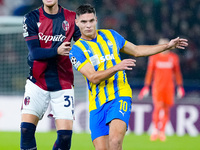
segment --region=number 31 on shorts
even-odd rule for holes
[[[71,104],[73,109],[74,107],[74,103],[73,96],[64,96],[64,100],[68,103],[63,106],[65,107],[69,107]]]

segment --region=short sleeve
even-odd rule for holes
[[[113,30],[110,30],[110,31],[115,39],[116,42],[119,48],[119,49],[123,48],[123,47],[127,42],[124,38],[123,36],[122,36],[117,32]]]
[[[88,61],[83,52],[77,45],[73,45],[69,55],[71,62],[74,68],[79,71]]]

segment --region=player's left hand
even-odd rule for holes
[[[184,97],[185,95],[185,91],[183,87],[184,86],[178,86],[177,91],[177,97],[180,99]]]
[[[148,87],[147,85],[143,87],[140,92],[138,96],[138,100],[142,100],[143,98],[148,96],[149,94],[149,90],[150,92],[149,85]]]
[[[177,48],[182,49],[186,49],[184,48],[188,46],[188,40],[186,39],[181,38],[177,37],[177,38],[171,40],[167,45],[167,49],[173,49]]]

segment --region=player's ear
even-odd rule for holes
[[[78,19],[75,19],[76,26],[78,26]]]

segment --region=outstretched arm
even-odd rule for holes
[[[100,71],[95,71],[93,66],[89,63],[86,63],[80,70],[81,73],[91,82],[95,84],[97,84],[113,76],[116,72],[124,70],[132,70],[132,67],[136,65],[135,64],[136,60],[132,59],[125,59],[123,60],[118,64],[106,70]]]
[[[188,42],[187,39],[183,39],[178,37],[176,39],[172,39],[169,43],[165,44],[153,45],[138,45],[140,46],[135,45],[130,42],[127,42],[127,43],[120,51],[127,54],[137,57],[148,56],[156,54],[166,50],[176,49],[174,48],[184,49],[188,46]]]

